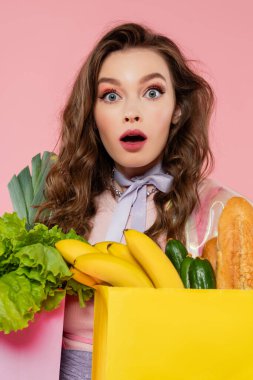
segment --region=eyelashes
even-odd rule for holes
[[[152,90],[155,90],[160,92],[160,95],[164,94],[166,92],[165,87],[158,85],[153,85],[151,86],[147,89],[145,93],[146,93]],[[159,98],[160,96],[157,98],[158,97],[152,98],[148,98],[151,100],[155,100]]]
[[[106,89],[100,97],[99,95],[99,99],[106,101],[107,103],[111,103],[115,102],[115,100],[111,101],[107,100],[105,100],[106,96],[110,94],[118,95],[119,96],[116,89],[114,88],[109,88],[111,89]],[[152,90],[156,90],[156,91],[160,92],[160,95],[164,94],[166,91],[165,87],[159,84],[153,84],[146,89],[145,94],[150,91]],[[160,96],[156,97],[153,97],[155,98],[150,97],[147,99],[152,100],[156,100],[160,98]]]
[[[112,88],[110,89],[108,89],[103,92],[103,93],[99,98],[103,100],[104,100],[107,95],[113,93],[118,95],[116,89]]]

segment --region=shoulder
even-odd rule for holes
[[[192,252],[193,255],[200,255],[206,241],[217,235],[218,223],[220,215],[228,200],[233,197],[242,197],[249,201],[252,205],[252,201],[248,199],[234,190],[221,184],[217,181],[207,177],[200,185],[198,191],[200,201],[189,218],[186,225],[186,238],[188,250]]]
[[[199,203],[193,212],[197,228],[199,224],[201,229],[205,228],[208,221],[207,218],[212,212],[212,217],[216,216],[216,220],[218,218],[225,205],[229,199],[235,196],[240,196],[239,193],[225,186],[210,178],[206,178],[200,185],[198,190],[199,198]]]
[[[229,199],[234,196],[243,196],[236,191],[228,187],[221,184],[217,181],[213,179],[209,178],[206,178],[200,185],[198,190],[200,199],[200,204],[204,204],[207,200],[216,199],[222,201],[224,204]]]

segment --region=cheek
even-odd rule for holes
[[[159,115],[159,116],[161,123],[161,124],[165,124],[169,126],[171,122],[172,116],[172,111],[168,106],[167,110],[166,107],[164,107],[160,110]]]
[[[106,128],[109,123],[109,118],[106,113],[104,113],[97,111],[94,116],[95,116],[95,118],[96,124],[99,130],[101,130],[106,129]]]
[[[113,133],[111,132],[115,129],[114,126],[116,118],[115,117],[115,112],[111,112],[113,111],[107,108],[108,109],[103,109],[103,107],[98,107],[95,109],[94,116],[96,124],[96,125],[101,135],[106,135],[109,133]]]
[[[157,127],[158,125],[160,126],[165,124],[170,125],[171,120],[173,111],[172,108],[171,102],[165,100],[158,105],[154,103],[154,107],[149,107],[145,109],[146,115],[150,121],[152,119],[152,123],[156,123]]]
[[[163,140],[165,135],[167,137],[168,133],[169,135],[170,123],[171,125],[172,112],[170,109],[166,109],[166,107],[164,107],[160,109],[153,112],[151,117],[149,118],[150,122],[150,126],[152,135],[159,141],[162,137]]]
[[[116,149],[117,151],[117,144],[115,144],[115,143],[119,136],[118,135],[118,130],[116,125],[115,124],[116,117],[110,112],[107,111],[109,110],[101,111],[101,108],[100,110],[96,110],[96,112],[94,112],[94,116],[96,124],[100,137],[101,141],[109,155],[114,159],[115,151]]]

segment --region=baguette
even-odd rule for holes
[[[215,274],[216,274],[217,260],[217,237],[214,237],[212,238],[206,242],[203,248],[202,255],[203,258],[209,260],[209,261],[211,264]]]
[[[216,272],[217,288],[224,289],[253,289],[253,207],[247,200],[241,197],[233,197],[228,201],[221,214],[218,224],[218,235],[217,244],[218,248],[217,257],[217,265]]]

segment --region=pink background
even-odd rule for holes
[[[190,59],[199,60],[198,68],[215,89],[217,100],[217,107],[212,121],[211,142],[216,159],[216,167],[211,176],[220,182],[247,197],[253,199],[252,171],[253,129],[252,121],[253,95],[253,51],[253,25],[252,20],[253,8],[251,0],[205,0],[181,0],[175,1],[163,0],[93,1],[46,0],[30,1],[0,1],[0,44],[1,48],[0,71],[0,103],[1,107],[0,118],[1,137],[0,156],[0,216],[3,212],[12,210],[7,188],[7,184],[14,173],[18,173],[31,159],[36,154],[45,150],[53,150],[56,144],[59,126],[59,115],[71,87],[74,77],[86,55],[106,30],[120,22],[142,22],[174,39]]]

